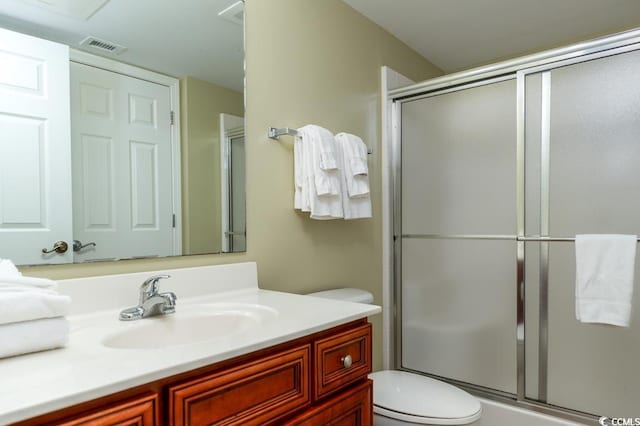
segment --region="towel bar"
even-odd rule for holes
[[[525,242],[575,242],[575,237],[557,237],[535,236],[496,235],[458,235],[450,234],[452,235],[436,234],[402,234],[400,238],[411,239],[453,239],[476,240],[509,240]],[[636,240],[640,242],[640,237]]]
[[[275,140],[279,140],[279,136],[287,135],[285,136],[297,136],[298,132],[296,129],[286,127],[282,128],[268,127],[268,138]],[[368,155],[373,153],[372,149],[368,147],[367,151]]]
[[[517,241],[532,242],[574,242],[576,238],[572,237],[549,237],[536,236],[532,237],[517,237]],[[637,241],[640,241],[640,238],[637,238]]]

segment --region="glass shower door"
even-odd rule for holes
[[[640,106],[640,51],[625,53],[556,68],[527,76],[526,191],[526,233],[532,235],[548,235],[554,237],[572,237],[582,233],[640,234]],[[640,398],[640,331],[640,305],[638,301],[640,262],[636,261],[636,291],[630,328],[579,323],[575,317],[575,243],[562,242],[528,243],[526,248],[527,396],[555,405],[589,413],[614,417],[637,417]]]
[[[516,85],[513,78],[464,87],[402,103],[401,192],[401,289],[402,295],[400,367],[511,393],[516,393],[517,365],[516,346]]]

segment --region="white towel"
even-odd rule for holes
[[[344,133],[340,133],[336,137],[339,155],[339,159],[343,172],[341,175],[342,198],[344,218],[348,220],[368,218],[372,218],[372,212],[371,201],[369,191],[369,183],[367,174],[362,174],[363,170],[369,171],[360,164],[357,174],[349,161],[357,158],[361,160],[363,155],[366,164],[367,148],[360,138],[354,135]]]
[[[35,290],[55,290],[57,287],[57,282],[48,279],[42,278],[28,277],[20,276],[18,277],[0,277],[0,288],[6,287],[10,287],[21,286],[31,288]]]
[[[7,259],[0,259],[0,289],[7,287],[13,287],[16,285],[21,285],[45,289],[54,289],[57,287],[57,283],[51,280],[42,278],[28,277],[23,276],[18,270],[11,260]]]
[[[296,137],[294,141],[294,209],[305,211],[310,211],[310,207],[308,199],[304,200],[303,197],[303,193],[306,185],[304,151],[304,144],[301,137]]]
[[[602,323],[625,327],[629,326],[631,311],[637,238],[635,235],[577,235],[575,243],[576,257],[576,317],[579,321],[587,323]]]
[[[294,198],[294,207],[306,212],[310,212],[313,219],[332,219],[343,218],[340,172],[339,168],[334,136],[328,130],[314,125],[308,125],[299,129],[294,148],[294,160],[298,162],[300,166],[295,166],[295,180],[296,194]]]
[[[71,302],[71,297],[45,291],[24,291],[22,288],[15,291],[0,291],[0,325],[25,321],[64,316],[68,314]]]
[[[368,195],[370,192],[368,174],[368,159],[367,146],[358,136],[346,133],[340,133],[335,136],[338,147],[341,152],[344,163],[343,170],[347,186],[347,193],[349,197],[354,198]]]
[[[0,259],[0,277],[18,277],[22,275],[10,259]]]
[[[62,347],[68,342],[69,330],[69,326],[66,319],[58,317],[54,318],[0,325],[0,358],[8,357],[18,355]]]

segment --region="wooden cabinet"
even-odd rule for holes
[[[311,401],[309,390],[309,368],[310,346],[307,345],[218,372],[196,378],[168,388],[168,403],[170,424],[175,426],[198,425],[263,425],[297,409],[309,405]]]
[[[314,398],[318,399],[337,391],[352,383],[365,377],[372,370],[371,349],[371,325],[367,323],[359,327],[330,335],[325,338],[314,341],[315,366],[316,370],[315,374],[317,379],[314,388]]]
[[[348,390],[343,392],[337,397],[332,398],[295,418],[286,422],[286,426],[349,426],[372,425],[372,408],[373,388],[371,380],[367,380],[352,387]]]
[[[77,426],[81,425],[100,426],[121,425],[160,426],[251,425],[371,425],[373,412],[372,395],[372,382],[366,378],[371,371],[371,325],[364,319],[262,350],[164,379],[15,424],[20,426],[47,425]]]
[[[114,399],[110,397],[105,397],[102,404],[92,409],[84,410],[64,410],[19,423],[23,425],[89,426],[154,426],[160,424],[158,396],[155,392],[147,392],[140,395],[124,399]]]

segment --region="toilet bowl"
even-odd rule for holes
[[[470,394],[450,384],[417,374],[401,371],[385,370],[370,374],[369,378],[373,380],[374,426],[427,425],[462,425],[471,424],[480,418],[482,410],[480,402]],[[312,296],[361,303],[373,303],[373,297],[370,292],[350,287],[308,294]]]

